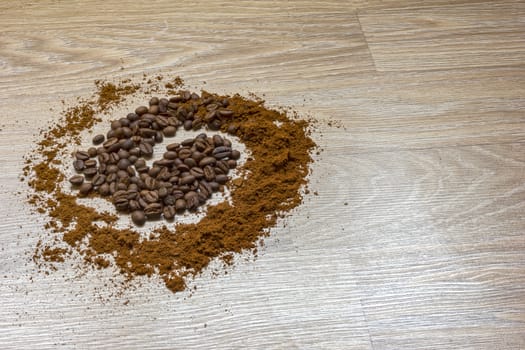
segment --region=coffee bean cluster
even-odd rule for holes
[[[94,146],[85,151],[75,151],[73,166],[78,173],[69,179],[70,183],[78,189],[80,195],[85,196],[94,192],[103,197],[109,197],[118,211],[131,213],[131,219],[137,225],[142,225],[148,220],[163,219],[172,220],[179,212],[194,211],[202,205],[229,180],[228,172],[236,167],[241,154],[232,148],[231,141],[218,135],[208,136],[205,132],[179,143],[168,144],[162,158],[153,162],[151,167],[145,161],[153,156],[153,146],[157,143],[163,142],[164,137],[174,137],[178,128],[182,127],[187,130],[198,130],[205,126],[210,130],[217,130],[232,117],[233,111],[227,108],[229,104],[228,99],[217,100],[217,98],[201,96],[197,94],[184,91],[168,99],[153,97],[149,102],[149,106],[139,106],[125,117],[111,122],[111,128],[106,135],[95,135],[92,140]],[[232,126],[228,131],[233,132]]]

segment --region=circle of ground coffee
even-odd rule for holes
[[[164,89],[168,98],[192,93],[178,88],[184,84],[180,78],[164,83],[160,76],[153,80],[144,77],[142,86],[128,80],[112,83],[96,81],[97,90],[91,98],[80,100],[73,106],[66,109],[58,122],[42,133],[36,148],[26,159],[24,174],[32,190],[28,200],[39,212],[48,216],[46,227],[57,238],[51,242],[39,242],[34,255],[35,261],[60,262],[75,249],[87,262],[101,268],[115,264],[121,273],[127,277],[159,275],[172,292],[185,290],[185,278],[200,273],[215,257],[229,263],[233,254],[256,248],[257,243],[282,216],[302,202],[301,189],[305,187],[314,143],[309,136],[309,121],[289,117],[286,113],[265,108],[263,101],[247,99],[238,95],[221,96],[203,91],[199,98],[220,101],[228,98],[228,114],[207,125],[209,129],[219,130],[236,136],[252,153],[240,170],[243,175],[230,183],[231,203],[223,202],[208,208],[206,216],[196,224],[177,224],[154,229],[148,239],[143,239],[139,232],[130,227],[122,229],[116,227],[117,216],[77,202],[76,196],[63,191],[61,186],[66,177],[62,170],[67,147],[71,144],[80,145],[80,133],[102,120],[101,115],[106,114],[128,96],[141,92],[146,94]],[[206,109],[198,109],[194,117],[204,119],[207,113]],[[94,142],[104,142],[99,136]],[[83,186],[76,177],[79,186]]]

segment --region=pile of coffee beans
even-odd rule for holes
[[[130,213],[132,221],[137,225],[142,225],[148,220],[164,219],[171,220],[179,213],[196,210],[201,206],[230,179],[228,175],[230,170],[236,168],[240,152],[233,149],[231,141],[219,135],[208,136],[205,132],[179,143],[168,144],[162,158],[153,162],[149,167],[145,161],[153,156],[153,145],[163,142],[164,137],[174,137],[179,127],[189,130],[198,130],[205,126],[210,130],[217,130],[233,116],[233,112],[228,107],[228,99],[218,100],[193,93],[182,92],[168,99],[153,97],[149,102],[149,106],[140,106],[123,118],[111,122],[111,128],[106,135],[95,135],[92,140],[94,146],[85,151],[81,150],[75,152],[73,166],[77,173],[68,180],[79,192],[82,197],[93,193],[105,197],[109,197],[118,211]],[[234,130],[228,127],[229,133]]]

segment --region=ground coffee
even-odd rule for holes
[[[118,216],[78,203],[76,196],[63,191],[61,185],[66,178],[63,163],[69,157],[64,153],[68,143],[80,144],[80,133],[101,121],[101,115],[109,111],[131,94],[161,90],[158,84],[163,78],[145,79],[142,86],[127,80],[116,83],[96,81],[97,92],[90,98],[81,100],[74,106],[66,109],[58,123],[44,132],[34,152],[27,157],[24,172],[32,191],[28,201],[49,218],[46,226],[56,237],[56,241],[38,244],[34,260],[59,263],[75,249],[89,262],[101,268],[115,264],[126,277],[159,274],[171,291],[176,292],[185,289],[185,278],[201,272],[214,257],[230,262],[232,254],[255,248],[258,241],[287,212],[302,202],[301,189],[305,187],[314,143],[309,136],[309,121],[290,117],[286,113],[265,108],[263,101],[247,99],[238,95],[224,96],[206,92],[196,94],[180,89],[183,80],[177,78],[164,84],[167,99],[166,110],[175,111],[176,118],[186,110],[186,117],[177,119],[185,129],[198,129],[218,130],[236,136],[250,150],[251,155],[240,169],[243,176],[228,185],[231,192],[231,204],[226,201],[207,208],[207,215],[196,224],[182,224],[166,225],[152,231],[149,239],[144,239],[133,228],[119,229],[114,225]],[[120,147],[111,160],[107,160],[106,169],[111,165],[116,165],[116,172],[99,171],[102,163],[87,163],[95,156],[109,153],[91,149],[75,155],[75,169],[86,175],[87,169],[90,182],[85,182],[83,176],[72,176],[69,180],[85,196],[95,191],[106,193],[116,206],[121,202],[113,196],[106,177],[121,171],[127,172],[132,162],[136,174],[141,165],[139,156],[151,152],[151,142],[138,142],[137,159],[129,160],[133,155],[120,140],[113,144],[112,137],[95,135],[93,143],[107,149],[119,143]],[[204,153],[192,145],[199,141],[199,136],[187,141],[189,148],[181,154],[181,145],[171,146],[163,159],[175,158],[173,151],[186,167],[191,168],[184,160],[192,159],[202,171],[184,176],[194,176],[185,180],[177,179],[177,186],[195,185],[198,177],[208,178],[219,185],[227,182],[227,177],[216,179],[234,165],[232,161],[238,156],[221,140],[206,136],[207,147],[212,145],[211,155],[215,160],[214,167],[206,168],[212,161],[192,157],[195,151]],[[153,206],[148,212],[169,218],[184,207],[176,198],[173,204]],[[126,191],[126,210],[132,210],[134,221],[140,225],[150,214],[139,204],[140,210],[133,210]],[[161,101],[152,100],[148,106],[138,107],[133,113],[138,116],[151,113],[151,106],[157,106],[158,113],[162,113]],[[143,194],[152,203],[165,194],[158,188],[156,193]],[[173,135],[176,130],[168,129],[169,123],[163,129],[163,136]],[[124,127],[120,119],[111,126],[113,131]],[[185,210],[189,200],[196,206],[202,199],[198,196],[193,199],[186,199]],[[157,133],[146,131],[142,138],[158,137]],[[187,117],[190,111],[187,107],[195,102],[197,106],[191,107],[192,117]],[[122,149],[128,153],[127,158],[117,154]],[[224,158],[223,168],[215,165]],[[63,248],[62,242],[67,243],[68,249]],[[116,184],[113,195],[119,191]],[[121,158],[127,161],[119,165]],[[152,89],[152,82],[158,85]]]

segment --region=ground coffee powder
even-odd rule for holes
[[[80,133],[101,121],[101,115],[108,112],[131,94],[154,91],[158,94],[163,90],[167,96],[188,93],[180,89],[183,82],[180,78],[172,79],[159,88],[162,77],[151,79],[145,77],[141,85],[126,80],[115,83],[96,81],[96,94],[90,98],[78,101],[75,106],[66,109],[61,119],[42,134],[35,150],[27,157],[24,172],[32,191],[28,201],[49,218],[46,226],[56,237],[55,241],[38,244],[34,257],[37,262],[45,261],[59,263],[74,250],[78,251],[87,262],[102,268],[115,264],[121,273],[128,277],[159,274],[170,290],[176,292],[186,289],[185,279],[202,271],[216,257],[228,263],[233,254],[256,248],[257,243],[282,216],[301,203],[312,151],[315,145],[309,135],[310,122],[289,116],[283,112],[265,108],[263,101],[248,99],[239,95],[221,96],[206,92],[200,94],[201,98],[228,99],[228,108],[233,113],[213,127],[239,138],[252,153],[240,170],[244,176],[229,183],[232,203],[225,201],[209,208],[205,217],[197,223],[166,225],[152,231],[149,239],[143,239],[139,233],[131,227],[123,229],[115,227],[118,216],[78,203],[75,195],[64,192],[61,185],[72,174],[64,174],[63,162],[71,161],[64,149],[71,143],[80,144]],[[63,249],[63,242],[67,243],[67,249]]]

